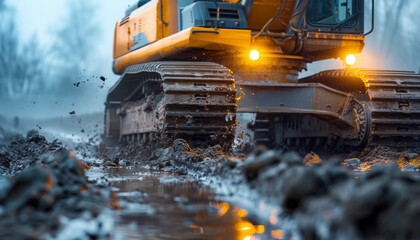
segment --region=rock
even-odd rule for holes
[[[252,180],[258,176],[258,172],[263,168],[276,163],[279,163],[281,158],[280,157],[280,153],[272,150],[263,153],[257,156],[258,155],[253,155],[250,157],[245,161],[243,169],[244,173],[248,180]]]
[[[311,169],[303,167],[292,167],[285,172],[282,178],[283,180],[281,184],[282,206],[288,210],[293,211],[296,209],[303,200],[315,195],[322,193],[325,189],[324,184],[317,174]]]
[[[343,170],[340,163],[341,161],[338,159],[329,159],[329,160],[318,168],[314,169],[318,175],[323,181],[326,187],[330,188],[331,187],[349,179],[349,174]]]
[[[308,154],[307,154],[304,159],[303,162],[306,166],[312,166],[316,164],[318,164],[322,162],[322,160],[318,155],[313,152],[312,152]]]
[[[57,218],[57,216],[64,216],[72,218],[80,217],[84,213],[88,213],[92,216],[98,216],[101,211],[107,207],[107,200],[96,192],[87,182],[84,172],[85,165],[73,157],[75,154],[62,150],[58,152],[54,152],[53,157],[40,159],[35,161],[31,161],[32,164],[9,181],[7,186],[2,189],[5,194],[0,194],[0,206],[2,210],[2,218],[0,218],[0,239],[10,239],[11,237],[15,239],[43,239],[48,235],[55,235],[60,229],[62,223]],[[31,144],[36,142],[41,143],[46,139],[37,135],[28,140]],[[32,235],[37,232],[37,236]]]
[[[280,176],[286,171],[288,170],[288,168],[287,164],[278,164],[265,170],[260,172],[258,176],[258,181],[261,182],[267,182],[275,179]],[[265,186],[261,186],[261,188],[263,187]]]
[[[0,165],[6,168],[8,170],[0,172],[0,174],[7,175],[14,175],[22,171],[28,167],[34,164],[40,160],[44,160],[53,158],[56,153],[63,149],[62,144],[56,141],[50,143],[46,141],[45,137],[35,134],[30,133],[26,139],[22,138],[20,140],[12,142],[7,146],[0,148]]]
[[[420,229],[418,228],[418,224],[420,221],[420,203],[415,199],[419,197],[418,191],[417,193],[411,194],[404,193],[398,197],[398,199],[383,213],[381,218],[378,219],[378,227],[382,234],[390,237],[394,239],[420,239]]]
[[[386,183],[380,179],[375,181],[372,181],[368,184],[364,184],[358,187],[357,191],[352,192],[348,198],[344,200],[343,204],[345,216],[358,224],[361,224],[374,217],[373,215],[381,208],[384,204],[383,198],[387,190]],[[362,225],[358,227],[363,227]]]
[[[1,204],[5,209],[8,213],[12,213],[16,211],[19,211],[26,207],[33,208],[39,210],[50,210],[54,201],[52,197],[48,195],[48,191],[52,188],[55,182],[51,173],[39,167],[33,167],[24,171],[19,175],[15,178],[7,192],[5,198],[1,199]]]
[[[313,240],[322,239],[361,239],[361,236],[359,235],[355,226],[346,221],[343,217],[340,202],[338,202],[334,199],[327,196],[321,196],[323,197],[316,198],[310,201],[306,201],[296,214],[296,220],[300,234],[302,235],[302,239],[315,239]]]

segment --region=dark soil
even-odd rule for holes
[[[420,231],[418,227],[420,212],[418,201],[420,197],[420,181],[418,175],[420,158],[416,152],[401,151],[380,147],[357,153],[324,160],[314,153],[309,153],[304,157],[294,152],[287,152],[259,149],[247,157],[223,152],[219,145],[205,149],[193,149],[184,140],[176,140],[172,146],[164,149],[160,148],[128,146],[106,151],[106,164],[125,165],[143,165],[148,169],[161,170],[186,175],[192,179],[222,179],[224,183],[238,186],[231,187],[231,194],[238,194],[238,189],[249,188],[249,194],[258,193],[258,198],[264,198],[266,202],[280,206],[283,211],[278,215],[294,218],[299,236],[303,239],[420,239]],[[256,196],[246,196],[246,191],[241,191],[245,198],[252,199]]]
[[[79,227],[72,230],[84,239],[104,239],[109,238],[109,229],[102,229],[103,222],[98,218],[109,205],[113,205],[113,200],[110,196],[110,191],[99,187],[90,185],[85,176],[85,170],[88,166],[74,157],[74,153],[68,151],[57,141],[47,142],[44,137],[39,135],[31,131],[26,139],[22,137],[6,146],[0,147],[0,166],[2,178],[0,186],[0,239],[44,239],[48,237],[67,238],[72,236],[61,235],[67,229],[72,227],[71,220],[86,221],[97,224],[96,228],[83,229]]]
[[[116,167],[120,166],[140,168],[152,171],[164,171],[187,177],[195,181],[204,182],[217,191],[225,191],[225,196],[235,196],[252,201],[258,199],[278,207],[283,210],[277,214],[280,219],[293,219],[297,233],[286,237],[295,236],[302,239],[420,239],[420,231],[418,227],[420,212],[420,181],[417,173],[420,166],[420,157],[416,151],[399,151],[381,147],[328,159],[319,157],[315,152],[302,156],[297,153],[269,150],[260,147],[247,156],[238,154],[227,153],[218,145],[204,149],[191,147],[185,140],[177,139],[170,147],[162,148],[158,144],[151,146],[133,146],[101,147],[94,153],[94,147],[79,147],[78,155],[94,157],[102,161],[99,166],[108,167]],[[43,239],[48,237],[67,238],[76,232],[73,226],[78,226],[77,230],[81,239],[107,239],[112,229],[106,228],[109,224],[103,223],[113,217],[101,217],[109,205],[114,208],[119,206],[111,192],[97,183],[90,184],[86,179],[84,172],[89,166],[76,159],[74,153],[67,151],[58,140],[50,142],[35,132],[30,132],[26,138],[18,137],[8,145],[0,148],[0,174],[4,177],[0,184],[0,236],[4,239]],[[95,225],[87,229],[79,228],[84,224],[72,224],[73,220]]]

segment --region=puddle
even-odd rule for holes
[[[253,222],[247,219],[248,211],[215,199],[223,199],[209,188],[191,180],[186,177],[168,173],[157,172],[153,173],[145,171],[123,168],[114,168],[106,169],[92,168],[87,173],[88,178],[100,181],[107,181],[116,192],[122,209],[116,212],[115,222],[116,224],[112,239],[237,239],[244,240],[285,239],[282,229],[274,229],[270,224],[266,225]]]

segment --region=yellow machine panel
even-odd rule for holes
[[[208,27],[194,27],[182,30],[179,25],[182,17],[178,16],[180,0],[151,0],[130,13],[116,24],[114,42],[114,72],[120,74],[130,65],[160,60],[164,58],[173,57],[196,50],[224,53],[238,51],[249,51],[255,48],[264,53],[293,54],[297,51],[301,55],[311,60],[318,60],[339,57],[345,54],[361,52],[364,44],[364,37],[360,35],[348,34],[309,34],[298,47],[296,41],[291,39],[276,46],[270,37],[264,36],[254,39],[251,35],[263,28],[274,15],[281,16],[271,23],[267,30],[275,32],[285,32],[295,11],[297,0],[280,1],[266,0],[254,0],[247,20],[248,28],[244,29],[212,28]],[[236,4],[236,0],[224,1]]]
[[[249,30],[221,29],[198,28],[190,28],[165,38],[159,41],[124,55],[114,61],[114,72],[121,74],[125,68],[131,65],[153,61],[189,50],[196,48],[200,49],[215,50],[222,50],[226,51],[238,49],[249,49],[251,42],[251,31]]]
[[[284,4],[282,9],[283,13],[280,18],[276,21],[270,26],[270,30],[277,31],[285,31],[289,22],[289,19],[295,7],[296,0],[283,1],[261,0],[254,0],[252,8],[249,16],[248,17],[248,28],[254,30],[259,30],[275,15],[277,10],[280,6],[280,4]]]
[[[161,39],[166,36],[176,33],[178,29],[177,22],[176,1],[172,0],[164,0],[162,4],[166,7],[161,9],[161,1],[153,0],[148,3],[144,6],[134,11],[129,15],[118,21],[115,27],[114,46],[114,54],[113,52],[114,59],[126,54],[133,50],[138,43],[141,46],[154,42]],[[135,40],[136,35],[139,40],[136,44]],[[165,21],[171,22],[171,24],[169,24]]]

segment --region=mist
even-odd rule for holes
[[[399,70],[407,70],[419,72],[420,68],[420,57],[418,53],[420,49],[420,39],[419,35],[420,29],[418,13],[420,9],[420,2],[415,0],[386,0],[378,1],[375,1],[375,16],[374,31],[365,38],[365,46],[361,54],[356,54],[357,60],[353,68],[365,68]],[[307,72],[303,72],[301,76],[307,76],[326,69],[341,68],[345,67],[344,62],[339,59],[332,59],[309,64]],[[372,8],[370,0],[365,0],[365,32],[370,31],[372,24],[371,20],[372,14]]]
[[[108,90],[118,78],[111,70],[113,33],[115,24],[131,1],[100,1],[96,0],[88,1],[79,0],[63,1],[41,0],[36,2],[25,0],[20,1],[0,0],[0,52],[2,56],[0,60],[0,114],[10,118],[15,116],[38,119],[69,116],[73,111],[77,114],[83,114],[99,112],[103,112],[105,98]]]

